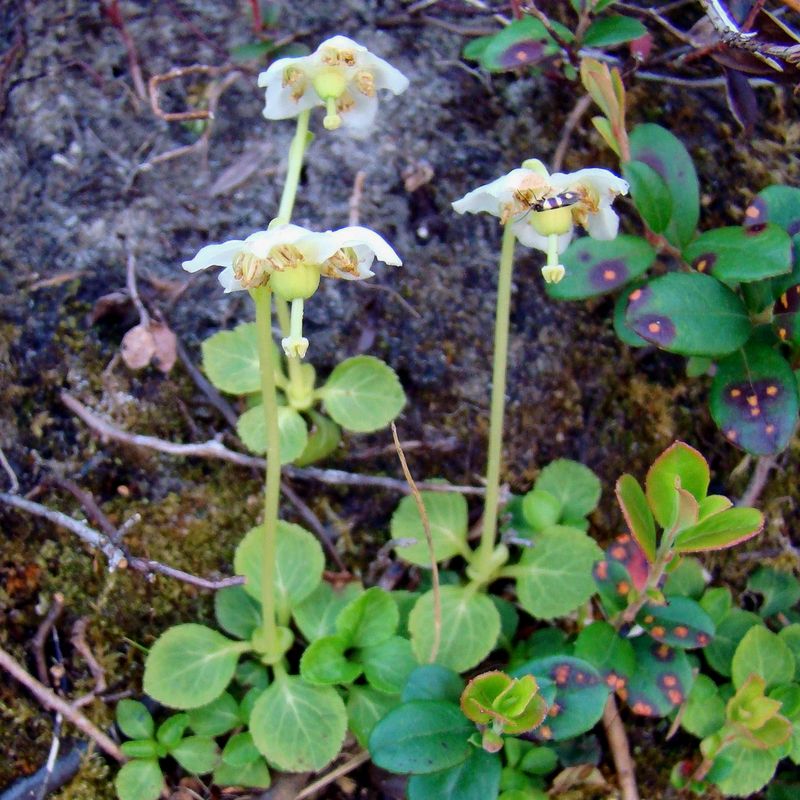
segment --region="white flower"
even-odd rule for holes
[[[615,197],[628,191],[628,183],[605,169],[584,169],[570,174],[556,173],[549,175],[539,162],[535,162],[532,169],[525,167],[514,169],[506,175],[469,193],[452,205],[458,213],[473,213],[486,212],[500,218],[503,224],[510,223],[516,236],[522,244],[548,252],[550,234],[558,234],[558,254],[565,250],[572,237],[574,223],[581,224],[594,239],[613,239],[617,235],[619,220],[611,205]],[[548,224],[551,220],[560,222],[554,227]]]
[[[452,205],[458,213],[475,213],[486,212],[499,217],[503,224],[509,224],[516,238],[524,245],[541,250],[547,254],[547,262],[542,271],[545,282],[558,283],[563,277],[566,271],[557,258],[568,247],[576,223],[584,227],[593,238],[610,240],[616,238],[619,220],[611,205],[615,197],[628,191],[628,183],[605,169],[584,169],[570,174],[558,173],[550,174],[540,161],[532,159],[500,178],[470,192]]]
[[[285,224],[252,234],[244,240],[235,240],[203,247],[193,259],[183,262],[183,269],[194,272],[214,266],[224,267],[218,278],[226,292],[246,290],[267,286],[284,299],[292,303],[292,334],[282,341],[287,355],[303,357],[309,342],[301,336],[303,300],[313,295],[319,284],[320,276],[350,280],[372,277],[371,267],[375,259],[390,265],[401,265],[400,258],[385,240],[372,230],[359,226],[347,227],[336,231],[314,232],[293,224]]]
[[[263,114],[268,119],[284,119],[296,116],[301,112],[316,106],[326,106],[325,128],[334,129],[341,125],[349,129],[355,135],[367,135],[376,116],[378,103],[377,90],[388,89],[396,95],[402,93],[408,87],[409,81],[401,72],[346,36],[334,36],[321,44],[313,54],[303,57],[279,59],[258,76],[258,86],[266,88],[266,102]]]

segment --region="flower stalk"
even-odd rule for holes
[[[266,646],[268,660],[279,655],[274,590],[281,466],[274,356],[273,352],[271,324],[272,317],[271,304],[271,292],[268,287],[259,287],[250,292],[256,306],[256,323],[257,329],[260,373],[267,438],[267,458],[264,497],[264,513],[262,553],[261,598],[264,639]]]
[[[503,428],[508,350],[511,286],[512,282],[515,235],[511,225],[504,226],[499,270],[495,322],[493,366],[485,503],[478,556],[479,572],[481,567],[490,568],[496,541],[501,454],[503,438]]]

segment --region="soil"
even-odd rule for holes
[[[293,124],[263,120],[257,62],[247,62],[220,100],[207,148],[142,168],[150,159],[198,140],[198,125],[161,121],[135,92],[124,42],[97,3],[16,0],[0,8],[4,56],[0,63],[0,445],[25,493],[41,485],[36,500],[69,513],[82,514],[74,497],[45,483],[49,475],[73,480],[93,496],[114,525],[141,514],[125,538],[130,550],[200,575],[230,575],[233,546],[258,518],[260,479],[256,472],[221,462],[181,459],[100,441],[61,404],[63,389],[125,429],[183,443],[231,433],[180,363],[166,376],[153,367],[131,372],[117,358],[122,336],[138,319],[131,304],[113,305],[92,324],[99,297],[125,288],[127,253],[135,254],[143,300],[161,311],[196,364],[203,338],[253,316],[246,295],[224,296],[213,274],[185,275],[179,265],[206,243],[241,237],[266,226],[277,208]],[[408,74],[412,87],[399,98],[385,98],[375,132],[363,143],[324,131],[318,114],[293,221],[321,230],[348,225],[349,201],[357,172],[365,173],[359,220],[383,234],[404,258],[403,268],[382,270],[375,280],[385,291],[329,280],[306,306],[311,360],[323,376],[342,358],[364,352],[384,358],[398,371],[410,401],[398,425],[402,440],[422,442],[409,456],[414,476],[477,485],[484,467],[499,226],[494,219],[452,214],[450,202],[531,157],[550,158],[580,91],[561,77],[510,74],[487,77],[459,59],[468,32],[491,32],[496,23],[471,4],[442,2],[410,18],[399,2],[326,1],[284,5],[275,31],[312,47],[334,33],[346,33]],[[600,474],[606,490],[592,532],[604,543],[620,529],[611,487],[622,470],[641,475],[654,456],[678,437],[698,447],[709,460],[721,489],[734,495],[742,490],[751,468],[717,433],[706,408],[707,379],[686,380],[682,359],[650,349],[635,352],[617,341],[610,323],[611,302],[557,304],[546,297],[539,274],[543,254],[517,249],[503,477],[515,492],[527,490],[541,467],[558,456],[580,460]],[[58,626],[72,696],[92,687],[91,673],[68,641],[75,620],[89,616],[89,642],[115,692],[140,693],[143,647],[173,622],[210,619],[210,594],[161,577],[150,583],[137,573],[113,573],[64,530],[0,506],[0,643],[33,671],[31,639],[54,592],[64,593],[66,610]],[[703,193],[703,226],[739,223],[751,195],[771,182],[796,183],[800,172],[800,125],[790,90],[768,89],[758,94],[762,116],[753,138],[740,136],[719,89],[697,90],[638,81],[630,92],[629,119],[662,123],[684,140],[695,158]],[[190,64],[225,65],[232,48],[254,41],[247,2],[126,2],[120,6],[145,77]],[[397,494],[297,483],[294,488],[341,537],[337,546],[350,570],[359,575],[385,541]],[[0,686],[0,788],[36,770],[46,761],[54,720],[21,688],[4,680]],[[351,437],[327,464],[355,472],[401,475],[386,433]],[[756,546],[765,548],[796,519],[792,465],[799,449],[795,441],[761,500],[774,522]],[[675,758],[657,755],[663,729],[645,726],[639,746],[643,797],[669,797],[668,773]],[[96,755],[84,759],[78,775],[56,795],[60,798],[113,798],[113,767]],[[564,167],[615,166],[587,118],[576,128]],[[191,79],[169,84],[163,101],[173,111],[192,104],[208,86]],[[748,566],[728,554],[707,559],[714,576],[740,589]],[[359,797],[395,797],[387,777],[365,768],[355,775]],[[404,188],[404,174],[430,168],[433,179],[412,192]],[[100,726],[109,726],[114,708],[96,701],[86,712]],[[635,231],[634,218],[622,201],[623,229]],[[326,796],[351,796],[340,786]]]

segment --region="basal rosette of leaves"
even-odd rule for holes
[[[311,364],[285,360],[275,375],[280,405],[278,415],[281,461],[302,466],[324,459],[340,445],[342,429],[358,433],[371,432],[385,427],[403,410],[406,398],[397,376],[387,364],[371,356],[355,356],[337,365],[322,386],[316,386],[316,371]],[[202,343],[203,369],[214,386],[225,393],[243,397],[247,408],[239,417],[236,430],[244,443],[253,453],[264,454],[267,448],[267,436],[262,403],[257,334],[255,323],[244,323],[231,330],[214,334]],[[276,364],[281,362],[278,347],[273,346]],[[318,409],[322,404],[327,414]]]

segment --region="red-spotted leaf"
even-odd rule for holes
[[[590,237],[583,237],[574,241],[560,257],[566,269],[566,275],[559,283],[546,284],[547,293],[553,298],[569,300],[582,299],[604,294],[618,288],[643,274],[654,262],[656,254],[652,247],[641,237],[620,234],[616,239],[609,241],[597,240]]]
[[[675,548],[680,553],[722,549],[733,546],[758,534],[762,529],[764,522],[761,512],[751,508],[732,508],[707,518],[690,528],[684,530],[676,537]]]
[[[692,669],[684,651],[672,648],[666,644],[658,642],[646,635],[635,638],[632,642],[636,657],[637,668],[629,683],[628,690],[621,693],[633,712],[640,715],[658,717],[666,715],[685,700],[691,689],[693,681]]]
[[[636,657],[630,641],[620,636],[610,624],[604,621],[595,621],[581,631],[575,642],[575,656],[591,663],[600,673],[610,690],[615,691],[623,690],[636,668]]]
[[[511,673],[515,676],[533,675],[548,706],[547,717],[534,733],[539,740],[560,740],[574,737],[591,729],[601,717],[609,692],[599,672],[588,662],[578,658],[561,656],[554,656],[526,662]]]
[[[639,161],[629,161],[622,165],[623,175],[630,185],[630,191],[635,206],[650,229],[656,233],[663,233],[669,224],[672,214],[672,197],[668,186],[661,176],[649,165]]]
[[[773,324],[777,334],[782,341],[788,341],[795,345],[800,344],[800,285],[793,285],[781,294],[773,309]]]
[[[632,131],[630,137],[630,150],[632,159],[647,165],[663,179],[669,190],[672,201],[671,218],[665,230],[666,238],[676,247],[683,247],[693,238],[699,217],[699,187],[696,173],[691,157],[681,142],[667,130],[655,124],[640,124]]]
[[[744,225],[748,227],[759,227],[769,222],[779,225],[792,237],[800,232],[800,189],[783,185],[773,185],[759,192],[745,211],[745,220]]]
[[[631,347],[639,348],[649,346],[650,343],[641,337],[631,329],[626,320],[626,312],[630,295],[634,293],[637,289],[641,289],[647,284],[643,281],[635,282],[617,297],[614,304],[613,325],[615,333],[621,341]]]
[[[752,327],[747,311],[742,301],[732,290],[716,279],[699,273],[671,273],[655,279],[640,289],[636,289],[629,294],[626,315],[626,323],[636,334],[663,349],[685,355],[718,356],[727,354],[741,347],[750,336]]]
[[[708,465],[703,456],[698,451],[679,440],[672,445],[659,456],[649,469],[646,479],[646,493],[647,499],[657,521],[664,529],[672,526],[678,513],[679,497],[677,486],[689,493],[699,502],[705,498],[708,488],[710,477]],[[676,486],[676,478],[679,482]]]
[[[715,422],[730,442],[755,455],[768,455],[780,452],[787,446],[796,426],[799,405],[797,381],[789,364],[776,350],[763,344],[751,343],[742,350],[720,361],[711,389],[710,408]]]
[[[634,588],[639,592],[645,587],[649,573],[649,565],[645,553],[635,540],[629,534],[620,534],[612,543],[606,551],[606,557],[610,560],[621,563],[626,569],[631,578]]]
[[[757,281],[788,273],[792,266],[792,245],[790,236],[778,225],[769,224],[758,227],[745,227],[735,226],[718,228],[704,233],[687,246],[683,253],[684,259],[699,272],[712,274],[717,279],[729,285]]]
[[[656,555],[656,532],[654,518],[647,501],[645,494],[637,480],[628,473],[619,478],[616,485],[616,496],[626,522],[631,533],[636,540],[650,562],[654,562]]]
[[[609,558],[605,558],[595,564],[592,572],[598,591],[599,595],[607,616],[612,616],[623,610],[628,604],[629,597],[634,588],[630,574],[622,563]]]
[[[644,552],[630,535],[622,534],[615,539],[606,551],[605,558],[595,564],[592,573],[605,609],[609,615],[616,614],[627,606],[630,596],[635,592],[640,591],[646,586],[649,570],[649,565]]]
[[[666,606],[649,603],[644,606],[637,617],[637,621],[656,640],[676,648],[691,649],[708,645],[714,635],[715,627],[710,617],[697,602],[687,597],[671,596]]]

